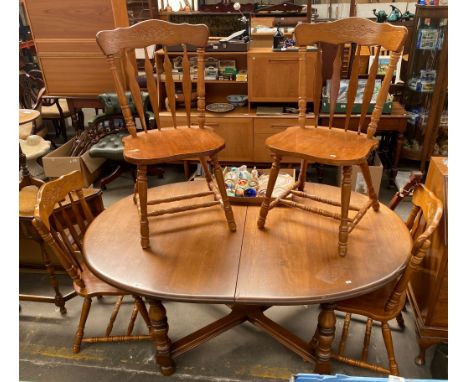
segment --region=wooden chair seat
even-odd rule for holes
[[[302,128],[299,126],[292,126],[281,132],[266,139],[266,144],[269,149],[283,155],[293,155],[313,162],[317,162],[334,165],[350,165],[364,162],[372,150],[377,147],[379,141],[368,139],[365,134],[358,135],[357,133],[335,128],[330,129],[324,126]]]
[[[191,157],[209,156],[220,151],[224,148],[225,144],[224,140],[207,127],[203,128],[182,126],[175,129],[150,130],[147,132],[139,132],[136,139],[130,136],[123,139],[124,147],[124,156],[126,160],[130,162],[135,161],[139,164],[154,164],[162,161],[183,159]]]
[[[128,294],[129,293],[120,289],[116,288],[100,279],[92,273],[84,262],[83,262],[80,264],[82,268],[81,277],[86,286],[86,291],[87,292],[83,293],[82,288],[74,283],[74,288],[79,295],[84,296],[93,297],[99,295],[109,295],[116,296]]]

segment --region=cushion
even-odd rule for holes
[[[91,157],[100,157],[118,161],[124,161],[123,152],[123,147],[122,138],[129,135],[128,133],[124,132],[119,132],[119,133],[107,135],[100,140],[90,148],[89,153]]]
[[[52,119],[56,118],[60,118],[60,114],[56,104],[54,104],[50,106],[41,106],[41,115],[45,118]],[[59,98],[59,103],[62,109],[63,113],[65,117],[71,116],[68,108],[68,104],[66,99],[61,98],[60,100]]]
[[[104,106],[104,113],[108,115],[117,114],[121,114],[121,110],[117,94],[115,93],[101,93],[98,98]],[[137,112],[134,104],[132,100],[131,92],[126,92],[125,94],[132,114],[136,114]],[[147,109],[147,105],[149,98],[149,94],[146,92],[141,92],[143,106],[145,111]]]

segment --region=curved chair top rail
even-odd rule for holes
[[[406,27],[402,26],[396,26],[386,23],[377,23],[368,19],[352,17],[331,22],[311,24],[302,23],[297,26],[294,33],[298,45],[302,46],[313,44],[319,42],[334,44],[356,43],[364,46],[378,45],[388,50],[399,52],[402,50],[408,31]]]
[[[121,49],[143,48],[153,44],[158,44],[168,46],[187,44],[197,47],[206,47],[209,35],[209,30],[207,26],[203,24],[189,24],[185,23],[179,24],[172,23],[156,19],[151,19],[139,23],[129,27],[122,27],[111,30],[104,30],[97,33],[96,38],[98,44],[105,55],[109,55],[118,54]]]

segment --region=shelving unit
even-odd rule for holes
[[[421,6],[417,5],[413,35],[411,39],[410,57],[406,79],[406,84],[404,96],[404,103],[410,117],[408,121],[407,129],[401,157],[407,159],[420,162],[420,168],[423,172],[431,155],[447,155],[448,147],[448,125],[446,121],[448,117],[447,91],[448,35],[448,6]]]

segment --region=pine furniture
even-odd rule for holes
[[[150,325],[147,310],[140,296],[133,294],[135,303],[126,335],[118,336],[111,336],[113,325],[124,297],[131,294],[126,291],[114,287],[106,283],[94,275],[89,269],[81,257],[83,236],[95,217],[90,207],[84,197],[83,182],[80,172],[76,171],[42,185],[38,193],[36,206],[32,223],[46,244],[51,247],[53,251],[72,280],[75,292],[83,298],[83,304],[80,319],[72,349],[74,353],[80,353],[81,343],[112,342],[149,339],[149,335],[132,335],[134,324],[139,312],[146,324]],[[117,298],[104,336],[83,338],[85,326],[91,307],[92,297],[116,296]]]
[[[163,215],[150,224],[150,249],[142,249],[139,243],[138,213],[130,196],[115,203],[94,219],[85,236],[83,252],[87,265],[98,277],[115,286],[145,296],[150,304],[149,313],[153,328],[152,334],[156,349],[156,360],[165,376],[175,371],[175,358],[242,322],[248,321],[261,328],[303,359],[315,363],[315,372],[331,374],[330,360],[335,324],[334,301],[355,297],[372,291],[396,279],[404,269],[412,244],[411,237],[403,221],[392,211],[382,205],[379,214],[365,214],[353,239],[349,244],[349,256],[341,257],[336,255],[335,240],[335,223],[322,215],[310,220],[310,214],[298,209],[279,208],[270,217],[274,229],[258,230],[255,223],[260,207],[235,205],[233,211],[238,227],[235,233],[226,229],[223,211],[215,206],[198,211],[188,211],[182,214]],[[227,304],[233,308],[230,314],[183,338],[170,341],[165,310],[162,301],[178,301],[192,303]],[[272,305],[299,305],[322,304],[316,340],[309,343],[267,318],[263,312]],[[171,198],[183,192],[202,192],[206,186],[202,181],[169,184],[148,190],[149,198]],[[339,201],[341,189],[327,185],[306,183],[305,190]],[[352,193],[357,202],[366,202],[366,195]],[[174,209],[187,205],[187,201],[174,201]],[[203,201],[213,201],[212,197],[204,196]],[[110,224],[113,240],[108,240]],[[313,207],[317,202],[307,200]]]
[[[346,313],[338,354],[333,355],[334,359],[351,365],[361,367],[391,375],[400,375],[394,351],[391,330],[387,322],[398,317],[406,302],[406,291],[409,281],[417,276],[419,266],[431,246],[432,234],[437,230],[439,222],[442,216],[443,208],[442,202],[428,189],[422,183],[414,186],[412,200],[413,208],[407,220],[406,224],[412,235],[414,242],[407,266],[400,278],[396,279],[374,291],[368,294],[347,300],[336,302],[336,310]],[[355,359],[345,356],[344,352],[352,314],[367,316],[367,321],[364,342],[361,359]],[[383,367],[367,362],[369,345],[373,322],[379,320],[388,357],[388,367]]]
[[[141,246],[147,249],[149,245],[149,217],[218,205],[222,207],[230,230],[235,232],[236,226],[230,204],[227,197],[222,170],[219,164],[217,155],[225,146],[225,141],[209,128],[205,126],[205,87],[204,83],[205,63],[204,50],[210,34],[206,25],[175,24],[159,20],[147,20],[126,28],[121,28],[99,32],[96,37],[98,44],[107,58],[113,75],[120,105],[130,136],[123,138],[125,161],[137,165],[137,179],[134,196],[140,215]],[[147,166],[177,160],[186,160],[193,157],[198,158],[203,168],[208,190],[201,193],[180,195],[175,198],[147,200]],[[166,53],[163,64],[158,67],[157,80],[153,74],[153,67],[145,47],[156,44],[162,45],[165,52],[169,46],[182,45],[184,49],[182,64],[183,68],[182,82],[186,116],[186,124],[177,123],[176,112],[176,97],[174,81],[172,77],[173,66]],[[134,64],[133,56],[135,48],[145,49],[145,61],[146,85],[155,120],[156,129],[148,129],[146,125],[141,89],[137,81],[138,73]],[[173,123],[171,128],[162,128],[159,116],[161,98],[158,96],[162,73],[166,78],[165,86]],[[196,83],[197,101],[197,113],[191,112],[192,81],[187,51],[187,45],[197,47],[197,79]],[[181,209],[168,208],[161,211],[147,211],[148,206],[188,199],[199,198],[211,194],[214,198],[213,202],[193,204]],[[124,83],[129,83],[133,101],[143,128],[142,132],[137,132],[134,119],[125,94]],[[116,56],[120,57],[126,68],[126,76],[121,76],[116,66]],[[213,164],[214,180],[208,166],[208,160]]]

